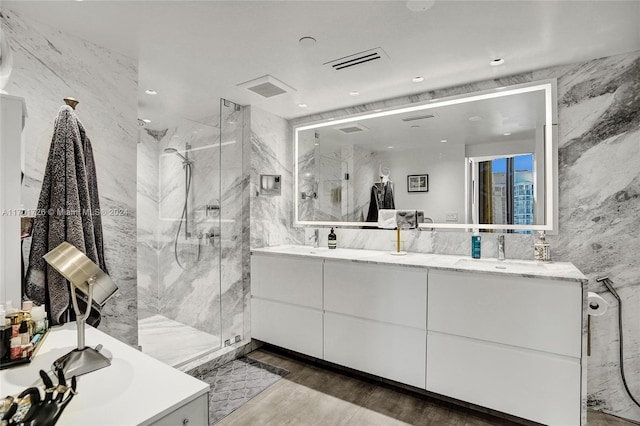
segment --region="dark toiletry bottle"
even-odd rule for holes
[[[328,248],[331,249],[335,249],[337,246],[337,236],[334,231],[334,228],[331,228],[331,230],[328,236]]]
[[[472,258],[476,259],[480,259],[481,257],[481,238],[478,232],[479,231],[475,231],[472,237],[471,242],[472,249],[471,252]]]

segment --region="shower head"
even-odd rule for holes
[[[174,154],[181,158],[183,162],[188,163],[192,162],[191,161],[181,154],[180,154],[176,148],[173,148],[169,147],[164,149],[164,152],[168,154]]]

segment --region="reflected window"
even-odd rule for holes
[[[534,190],[533,153],[513,156],[491,158],[484,161],[479,161],[477,165],[478,174],[477,183],[478,193],[477,216],[480,224],[503,224],[534,225],[535,190]]]

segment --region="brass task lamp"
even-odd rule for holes
[[[62,275],[70,282],[72,303],[76,315],[77,333],[77,348],[53,362],[53,371],[61,369],[66,377],[77,376],[85,374],[111,365],[111,360],[100,352],[102,345],[98,345],[96,349],[85,346],[85,322],[90,312],[93,299],[102,306],[117,292],[118,288],[108,275],[103,271],[82,252],[68,242],[63,242],[43,256],[46,262]],[[76,288],[88,296],[87,307],[82,316],[77,302]]]

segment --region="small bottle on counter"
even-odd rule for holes
[[[545,231],[540,231],[538,241],[535,242],[534,247],[534,257],[536,261],[551,261],[550,250],[550,245],[546,241]]]
[[[337,245],[337,236],[334,231],[334,228],[332,227],[330,232],[328,236],[328,248],[331,249],[336,249]]]
[[[21,345],[26,345],[30,343],[31,337],[29,333],[29,329],[28,322],[27,320],[23,320],[20,325],[19,328],[19,336],[21,340]]]
[[[13,360],[17,360],[22,358],[22,350],[21,339],[18,335],[17,337],[12,337],[10,343],[10,359]]]
[[[31,311],[31,318],[34,323],[34,333],[44,333],[46,330],[46,313],[43,306],[34,306]]]
[[[10,325],[12,328],[12,338],[19,337],[19,331],[20,325],[22,321],[22,314],[18,312],[13,312],[15,313],[8,313],[5,317],[10,321]]]
[[[9,360],[10,358],[11,339],[12,329],[10,326],[0,325],[0,362],[4,362]]]
[[[474,232],[471,238],[471,257],[475,259],[480,259],[481,257],[481,237],[479,234],[478,230],[474,230]]]

